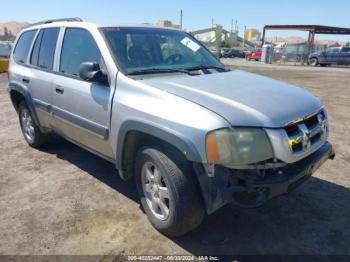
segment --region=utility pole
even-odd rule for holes
[[[243,47],[245,47],[245,39],[246,41],[245,37],[246,31],[246,26],[244,26],[243,39]]]
[[[183,11],[181,8],[180,15],[180,28],[183,29]]]

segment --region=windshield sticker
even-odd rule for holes
[[[185,38],[181,40],[181,43],[190,49],[194,52],[197,52],[200,47],[201,46],[189,38],[187,37],[185,37]]]

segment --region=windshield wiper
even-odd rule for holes
[[[195,70],[210,69],[215,69],[221,72],[225,72],[229,71],[229,70],[223,67],[216,66],[210,65],[199,65],[197,66],[190,67],[185,69],[191,71]]]
[[[170,73],[177,72],[184,73],[190,75],[198,75],[196,74],[195,74],[186,69],[180,69],[162,68],[149,68],[147,69],[143,69],[135,71],[128,73],[128,75],[132,75],[147,74],[165,73]]]

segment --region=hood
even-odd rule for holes
[[[314,56],[318,56],[323,55],[324,52],[322,51],[315,51],[317,52],[313,52],[308,56],[310,57]]]
[[[284,126],[298,118],[308,116],[323,107],[318,99],[305,90],[289,84],[258,75],[238,70],[228,72],[208,74],[196,76],[180,75],[176,75],[145,78],[141,81],[151,86],[165,91],[200,105],[216,113],[224,118],[233,126],[244,126],[267,127],[275,128]]]

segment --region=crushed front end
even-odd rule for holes
[[[216,164],[195,164],[195,168],[198,178],[202,193],[207,209],[207,213],[212,213],[227,203],[233,203],[246,208],[252,208],[261,206],[269,200],[275,197],[289,193],[303,183],[327,160],[335,158],[335,153],[331,144],[327,141],[329,132],[327,120],[327,116],[324,109],[317,113],[289,124],[280,129],[264,129],[268,137],[273,149],[274,158],[269,160],[247,165],[241,165],[231,166]]]

